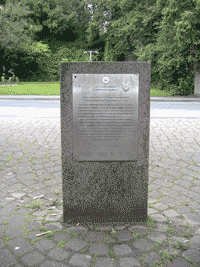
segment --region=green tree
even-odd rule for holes
[[[27,16],[32,12],[27,8],[19,3],[9,3],[1,9],[0,14],[0,23],[1,27],[0,36],[0,40],[1,50],[0,48],[1,67],[6,66],[7,73],[5,73],[6,79],[9,76],[8,71],[10,68],[14,69],[14,72],[17,77],[22,78],[28,75],[33,67],[37,68],[40,62],[45,62],[45,58],[48,58],[50,51],[47,45],[45,45],[40,42],[33,41],[31,37],[31,31],[36,31],[39,29],[32,29],[30,25],[31,30],[28,34],[25,29],[28,24]],[[38,63],[35,61],[37,57]]]
[[[105,51],[104,57],[107,58],[108,53],[113,55],[111,60],[118,60],[119,56],[129,50],[135,49],[135,50],[143,44],[144,45],[149,42],[153,42],[155,38],[156,32],[156,25],[160,20],[161,13],[158,9],[156,5],[156,0],[146,1],[131,1],[125,0],[120,2],[116,0],[112,1],[101,0],[99,1],[95,0],[91,0],[91,2],[94,7],[94,15],[91,22],[101,29],[102,29],[104,24],[107,31],[105,33],[101,30],[101,35],[106,42]],[[108,52],[108,49],[112,51]]]
[[[157,84],[159,81],[159,88],[163,90],[169,90],[175,94],[180,93],[178,94],[186,95],[194,91],[194,65],[199,62],[199,51],[200,47],[199,34],[200,27],[199,18],[200,2],[197,0],[189,1],[185,0],[181,1],[173,0],[169,0],[166,7],[162,8],[162,12],[163,16],[162,21],[159,26],[159,30],[154,44],[149,44],[138,49],[139,56],[139,60],[152,60],[156,55],[157,59],[156,61],[157,65],[155,69],[157,73]],[[158,6],[162,6],[162,2],[158,0]]]
[[[192,92],[194,88],[194,65],[198,65],[199,61],[199,31],[200,27],[199,18],[199,10],[200,0],[195,0],[191,1],[187,0],[180,1],[176,0],[157,0],[135,2],[126,0],[122,1],[117,5],[115,1],[109,2],[108,6],[104,0],[96,6],[96,20],[100,24],[106,20],[103,16],[103,10],[108,9],[112,15],[107,17],[110,23],[107,26],[107,42],[105,54],[107,58],[114,52],[118,54],[128,50],[133,49],[133,53],[138,57],[137,61],[150,61],[152,70],[152,82],[157,85],[161,90],[169,90],[174,94],[188,94]],[[116,12],[114,8],[116,5],[119,10]],[[118,15],[112,14],[112,10]]]
[[[8,42],[2,45],[7,51],[7,58],[5,58],[5,54],[3,50],[4,60],[10,61],[8,55],[14,57],[14,64],[18,66],[25,64],[31,66],[32,72],[36,77],[39,73],[43,76],[51,74],[51,69],[47,63],[52,57],[52,53],[60,49],[59,45],[55,44],[61,41],[74,41],[78,39],[83,43],[79,46],[85,46],[84,38],[84,34],[86,31],[91,15],[88,10],[84,1],[76,0],[76,1],[52,0],[48,1],[40,0],[35,1],[31,0],[23,0],[19,1],[11,0],[6,0],[10,2],[6,4],[2,15],[2,19],[5,19],[6,15],[8,18],[11,9],[13,21],[21,24],[17,32],[13,32],[13,35],[17,34],[19,37],[19,33],[24,36],[24,41],[14,38],[17,42],[12,43],[12,47],[8,46]],[[23,64],[19,64],[16,58],[18,54],[22,60]],[[8,25],[5,25],[4,30],[10,31]],[[21,10],[26,11],[24,15]],[[21,68],[20,72],[24,73]],[[13,51],[13,49],[15,52],[15,56]]]

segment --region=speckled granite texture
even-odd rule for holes
[[[64,221],[67,223],[73,223],[92,224],[99,223],[105,225],[110,222],[114,223],[135,222],[143,222],[147,219],[148,185],[149,143],[150,111],[150,82],[151,66],[149,62],[138,62],[129,61],[125,62],[92,62],[60,63],[60,71],[61,75],[60,82],[61,89],[60,93],[61,109],[61,134],[62,156],[62,173],[63,195],[63,209]],[[137,161],[103,162],[85,162],[73,160],[73,107],[72,76],[73,73],[92,74],[139,74],[138,113],[138,154]]]

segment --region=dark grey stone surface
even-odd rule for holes
[[[149,62],[79,62],[77,63],[60,63],[60,70],[61,75],[60,82],[61,88],[60,92],[61,114],[61,134],[62,156],[62,173],[63,195],[63,209],[64,221],[68,223],[97,224],[105,224],[110,222],[115,223],[128,222],[143,223],[147,218],[148,186],[149,141],[150,111],[150,79],[151,67]],[[93,162],[85,161],[85,162],[73,160],[73,108],[72,73],[93,74],[107,74],[111,73],[116,74],[139,74],[138,113],[138,154],[137,161]]]

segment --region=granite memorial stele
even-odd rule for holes
[[[61,121],[62,175],[63,211],[63,222],[68,224],[95,225],[102,225],[131,223],[140,224],[147,220],[148,191],[149,141],[150,113],[150,81],[151,67],[150,62],[141,62],[128,61],[124,62],[60,62],[60,81]]]

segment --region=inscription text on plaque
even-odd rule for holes
[[[137,144],[138,140],[137,136],[138,122],[138,101],[139,79],[139,74],[72,74],[73,94],[73,159],[80,161],[124,161],[137,160]]]

